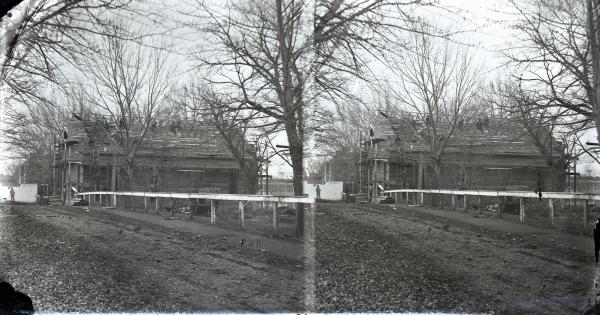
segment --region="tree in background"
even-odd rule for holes
[[[115,138],[121,147],[123,164],[122,170],[126,179],[125,188],[129,190],[134,168],[134,162],[138,151],[146,140],[151,127],[159,113],[165,109],[168,104],[169,96],[174,84],[174,69],[168,69],[166,63],[166,57],[162,51],[157,49],[148,47],[132,41],[122,39],[121,32],[123,25],[117,25],[104,33],[109,35],[103,36],[97,54],[83,65],[82,70],[87,72],[90,83],[86,89],[88,101],[96,107],[96,112],[108,118],[110,124],[115,127]]]
[[[595,128],[600,140],[600,86],[600,2],[591,0],[536,0],[531,2],[511,1],[520,14],[520,20],[515,26],[526,45],[507,54],[515,66],[522,88],[529,100],[528,106],[534,110],[538,109],[545,113],[572,125],[576,129],[584,129]]]
[[[503,115],[501,119],[515,123],[522,128],[522,132],[517,135],[521,137],[527,137],[532,141],[547,165],[552,171],[553,176],[552,183],[553,191],[563,191],[565,187],[566,174],[574,159],[578,157],[577,142],[580,137],[580,132],[568,127],[573,125],[569,120],[553,115],[547,107],[530,106],[537,101],[528,96],[527,92],[520,88],[517,82],[499,81],[487,88],[483,100]]]
[[[396,95],[402,105],[409,111],[415,113],[415,120],[412,126],[421,141],[427,148],[434,172],[434,185],[439,187],[439,182],[441,178],[441,167],[444,151],[459,131],[459,125],[473,112],[480,87],[481,69],[475,62],[469,50],[464,47],[452,43],[445,39],[433,38],[423,34],[415,34],[412,39],[413,50],[400,57],[395,67],[400,76]]]
[[[245,180],[250,193],[256,193],[257,176],[265,165],[267,148],[263,138],[268,137],[270,133],[266,126],[258,127],[254,125],[255,121],[241,115],[240,111],[225,104],[227,100],[225,95],[220,94],[204,85],[190,83],[178,89],[173,98],[171,108],[175,110],[175,115],[182,115],[189,125],[202,126],[209,125],[217,131],[226,146],[238,162],[242,176]],[[258,130],[260,133],[249,133],[250,130]]]

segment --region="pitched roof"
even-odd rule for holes
[[[539,150],[524,128],[520,123],[507,119],[493,119],[482,120],[473,119],[458,125],[444,152],[466,152],[501,155],[505,154],[518,155],[531,155],[540,156]],[[413,152],[422,152],[429,151],[428,147],[421,139],[418,132],[427,127],[425,123],[417,121],[411,117],[406,117],[399,118],[381,118],[373,128],[374,132],[373,141],[385,141],[389,149],[397,137],[405,143],[409,143]],[[554,141],[553,145],[556,155],[560,156],[560,142]]]
[[[171,124],[155,125],[149,130],[145,140],[136,153],[140,156],[153,156],[187,158],[204,158],[235,159],[224,138],[212,125],[200,123],[196,125],[188,124],[183,126],[179,124],[176,128]],[[116,127],[103,121],[80,120],[73,118],[67,124],[68,141],[73,143],[71,151],[71,160],[78,161],[83,161],[84,157],[90,154],[94,145],[100,154],[108,155],[119,154],[123,151],[117,141]],[[248,157],[253,157],[253,146],[245,141],[240,132],[234,131],[234,143],[238,144],[246,153]]]

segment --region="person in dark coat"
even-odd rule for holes
[[[13,187],[11,186],[9,191],[10,195],[11,203],[15,204],[15,191]]]
[[[16,314],[29,315],[34,313],[34,310],[32,300],[25,294],[19,291],[17,291],[8,283],[3,280],[0,284],[0,314]]]
[[[598,218],[594,230],[594,236],[595,252],[596,264],[598,264],[598,260],[600,248],[600,218]]]
[[[319,185],[316,186],[316,191],[317,201],[320,201],[321,199],[321,189]]]

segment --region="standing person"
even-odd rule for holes
[[[598,264],[599,253],[600,249],[600,218],[598,218],[594,230],[594,236],[595,252],[596,264]]]
[[[75,199],[76,196],[77,198],[79,191],[77,189],[76,185],[73,182],[71,189],[71,199]]]
[[[15,201],[15,192],[13,187],[11,186],[9,191],[10,193],[11,203],[13,203],[14,205]]]
[[[321,199],[321,194],[320,196],[321,190],[319,185],[317,185],[316,188],[317,201],[320,201]]]

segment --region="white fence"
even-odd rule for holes
[[[387,190],[385,193],[394,195],[396,204],[404,203],[409,204],[412,198],[413,204],[423,205],[424,201],[424,194],[436,194],[451,195],[452,209],[456,208],[456,196],[463,196],[463,209],[467,209],[467,196],[490,197],[510,197],[519,198],[519,219],[523,224],[526,220],[526,210],[524,198],[548,199],[549,218],[552,225],[554,225],[554,199],[583,200],[583,218],[584,232],[587,232],[589,223],[588,220],[588,201],[595,201],[600,200],[600,195],[583,193],[547,192],[542,192],[542,196],[534,192],[524,191],[481,191],[473,190],[415,189],[399,189],[397,190]],[[503,216],[500,208],[499,210],[499,217]]]
[[[91,192],[84,192],[77,194],[81,196],[87,196],[88,203],[92,204],[92,196],[99,196],[101,204],[103,196],[116,208],[117,200],[117,196],[144,197],[144,209],[148,212],[148,198],[163,198],[167,198],[171,200],[178,199],[197,200],[210,200],[210,224],[216,224],[216,207],[215,200],[226,201],[239,201],[239,207],[240,222],[242,227],[245,225],[245,206],[244,201],[264,202],[271,203],[273,211],[273,230],[276,235],[278,228],[277,209],[279,204],[286,203],[315,204],[315,198],[299,196],[284,196],[262,195],[227,194],[205,193],[182,193],[160,192],[124,192],[102,191],[95,191]],[[156,211],[158,211],[159,203],[154,201]],[[190,218],[192,215],[192,211],[190,211]],[[171,210],[173,214],[173,206]]]

